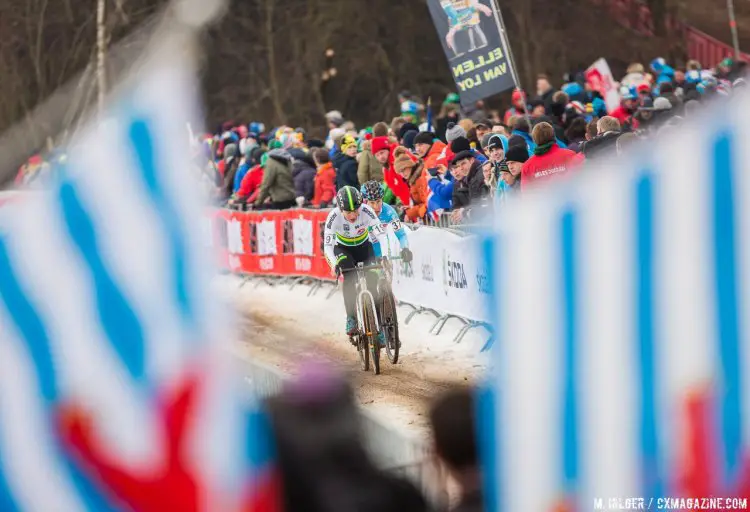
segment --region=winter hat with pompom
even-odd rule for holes
[[[446,139],[449,144],[459,137],[467,137],[467,133],[461,126],[454,123],[449,123],[447,126],[446,135]]]
[[[417,162],[411,154],[408,149],[402,146],[398,146],[394,151],[394,160],[393,165],[394,169],[397,173],[401,173],[408,168],[412,168],[416,166]]]

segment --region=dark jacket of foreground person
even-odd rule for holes
[[[310,394],[311,385],[308,380],[303,397],[288,392],[268,400],[268,406],[277,446],[277,453],[282,479],[285,512],[305,511],[310,512],[419,512],[429,510],[426,502],[420,492],[409,482],[376,468],[365,449],[360,429],[360,417],[350,386],[338,381],[323,392]]]

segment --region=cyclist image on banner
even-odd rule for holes
[[[377,214],[368,206],[363,204],[359,190],[350,186],[344,186],[338,192],[336,198],[336,207],[329,214],[326,221],[324,233],[324,254],[335,276],[344,275],[343,292],[346,314],[346,333],[351,336],[357,331],[356,306],[356,277],[352,271],[359,263],[372,264],[381,254],[380,240],[386,235]],[[367,275],[367,288],[376,296],[379,275],[370,271]],[[378,333],[378,342],[383,344],[384,338],[382,333]],[[376,305],[379,297],[374,297]]]
[[[488,42],[487,38],[481,26],[480,12],[488,16],[492,16],[492,9],[485,5],[481,4],[479,0],[443,0],[439,3],[446,13],[448,20],[449,30],[445,37],[447,45],[454,53],[454,58],[461,56],[465,53],[458,50],[455,40],[456,33],[463,31],[467,31],[470,45],[469,52],[488,46]]]
[[[363,198],[366,205],[371,207],[381,222],[381,227],[385,230],[390,227],[398,240],[401,251],[402,260],[408,264],[412,259],[412,255],[409,249],[408,238],[406,229],[401,222],[395,209],[387,203],[383,204],[384,191],[383,184],[374,180],[369,181],[362,185],[361,192]],[[390,240],[386,235],[385,239],[386,247],[381,247],[382,256],[392,256],[396,251],[396,247],[391,247]]]

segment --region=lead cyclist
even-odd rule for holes
[[[376,214],[371,208],[363,204],[361,194],[355,187],[343,186],[336,194],[336,207],[329,214],[325,223],[324,238],[324,250],[325,256],[332,270],[332,274],[337,277],[343,273],[343,285],[342,289],[347,317],[346,324],[346,332],[350,336],[357,332],[356,308],[356,286],[357,276],[352,272],[344,272],[356,269],[358,262],[367,265],[374,263],[376,257],[380,255],[380,240],[384,233]],[[366,272],[367,286],[375,301],[376,309],[378,304],[377,288],[378,276],[373,272]],[[378,342],[383,345],[384,339],[383,333],[378,333]]]
[[[393,230],[399,242],[401,248],[401,252],[400,256],[405,263],[409,263],[413,260],[413,255],[409,247],[407,234],[406,230],[400,221],[399,217],[395,209],[388,204],[383,203],[384,192],[382,183],[375,181],[369,181],[361,186],[361,193],[365,203],[376,213],[384,231],[389,225]]]

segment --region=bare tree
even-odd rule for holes
[[[98,108],[100,116],[103,111],[107,87],[106,70],[107,37],[106,24],[106,0],[97,0],[97,30],[96,47],[97,63],[96,67]]]

